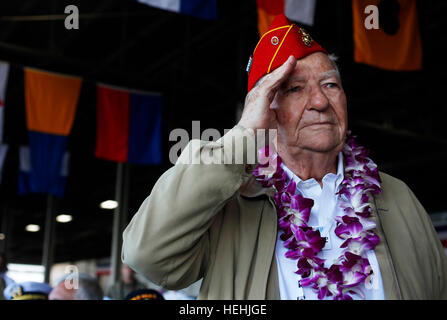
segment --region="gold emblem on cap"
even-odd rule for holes
[[[271,39],[271,43],[274,45],[278,45],[279,43],[279,38],[277,36],[273,36]]]
[[[309,47],[311,47],[313,40],[309,33],[303,28],[300,28],[300,32],[303,36],[302,35],[302,40],[305,45]]]
[[[12,288],[12,298],[14,299],[19,297],[23,295],[23,290],[21,286],[19,285],[18,285]]]

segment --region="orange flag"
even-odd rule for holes
[[[284,0],[270,1],[272,0],[257,0],[258,22],[258,30],[260,35],[263,35],[269,28],[272,22],[276,16],[284,12]]]
[[[399,71],[407,71],[420,70],[422,67],[422,48],[418,20],[416,0],[396,0],[390,1],[370,0],[352,0],[353,17],[354,59],[356,63],[363,63],[385,69]],[[368,29],[365,25],[365,21],[371,13],[371,11],[365,12],[365,8],[370,5],[374,5],[378,8],[379,18],[379,29]]]
[[[44,133],[54,134],[67,136],[70,133],[74,118],[78,101],[82,80],[81,78],[50,73],[29,68],[25,68],[25,92],[26,102],[27,124],[28,130]]]

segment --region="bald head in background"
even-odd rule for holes
[[[86,274],[77,274],[78,278],[76,280],[76,276],[68,275],[62,279],[58,281],[57,285],[52,290],[49,295],[49,300],[102,300],[104,295],[103,296],[103,291],[96,279]]]

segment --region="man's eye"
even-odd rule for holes
[[[328,88],[338,88],[338,84],[336,83],[327,83],[324,85]]]
[[[289,93],[298,92],[301,88],[302,87],[296,86],[294,87],[292,87],[286,91]]]

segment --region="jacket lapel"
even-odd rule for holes
[[[273,188],[267,189],[262,187],[260,183],[257,183],[254,176],[250,176],[242,185],[239,190],[240,195],[244,197],[251,198],[257,197],[263,195],[267,195],[269,198],[264,200],[263,215],[259,232],[266,236],[260,236],[261,246],[266,259],[264,264],[265,270],[261,274],[261,279],[256,279],[258,284],[256,287],[259,292],[260,299],[280,300],[278,273],[276,262],[275,252],[277,231],[277,219],[275,207],[272,197],[274,192]]]
[[[372,196],[371,204],[373,209],[373,213],[376,212],[371,217],[376,224],[376,233],[381,240],[374,250],[379,264],[385,295],[385,299],[390,300],[398,300],[402,298],[390,251],[388,246],[387,239],[382,226],[383,215],[391,214],[390,213],[381,195]]]

